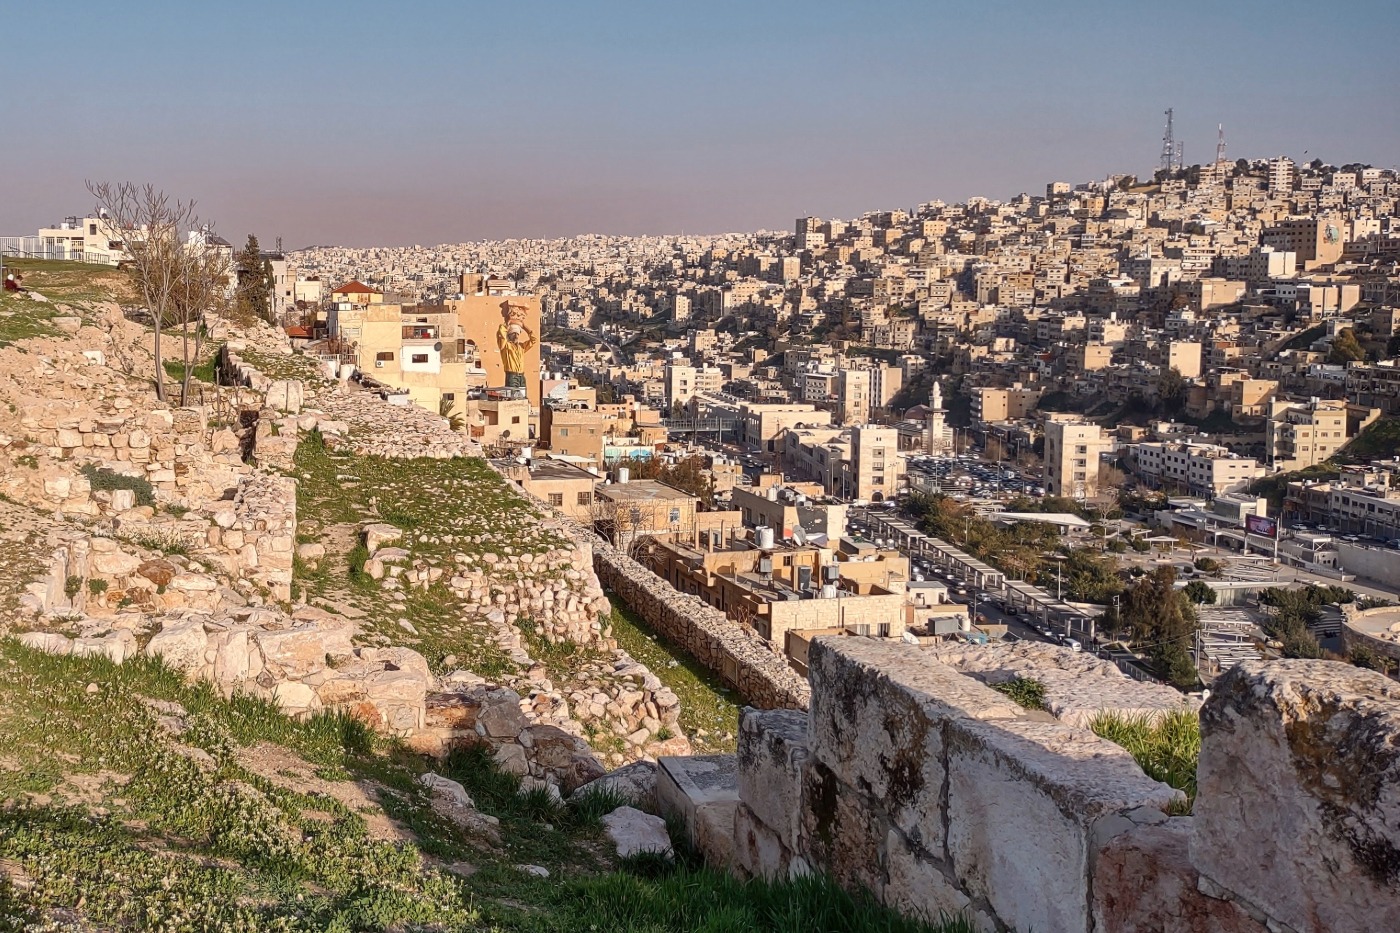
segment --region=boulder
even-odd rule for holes
[[[655,790],[657,771],[657,765],[653,762],[642,760],[625,766],[578,787],[571,793],[571,799],[580,799],[595,791],[612,792],[638,809],[654,809],[656,804]]]
[[[669,856],[673,852],[664,819],[624,805],[601,819],[606,833],[613,843],[619,856],[626,857],[646,852],[653,852]]]
[[[1201,714],[1201,746],[1190,858],[1202,877],[1202,889],[1232,899],[1269,918],[1271,928],[1281,925],[1301,933],[1348,930],[1400,930],[1400,685],[1380,674],[1341,662],[1285,660],[1239,663],[1216,681]]]

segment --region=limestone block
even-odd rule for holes
[[[841,782],[834,772],[818,760],[812,759],[802,774],[804,780],[800,855],[804,856],[848,890],[866,890],[877,899],[882,899],[885,882],[884,848],[889,829],[888,819],[884,813],[872,807],[866,797]]]
[[[842,783],[883,802],[892,821],[916,844],[935,851],[943,846],[944,726],[962,719],[1016,720],[1023,714],[1006,696],[933,660],[918,647],[856,638],[822,637],[813,642],[810,658],[812,693],[810,748],[813,756],[823,762]]]
[[[403,535],[403,531],[395,526],[384,523],[377,523],[366,526],[364,530],[366,548],[372,555],[385,545],[400,540]]]
[[[128,576],[135,573],[143,562],[141,558],[118,551],[93,554],[91,565],[95,572],[104,576],[117,577]]]
[[[788,877],[794,853],[782,841],[779,835],[758,819],[742,801],[735,809],[734,838],[734,865],[744,876],[762,878],[766,880],[780,880]]]
[[[1208,897],[1198,891],[1198,874],[1188,858],[1193,819],[1179,816],[1159,824],[1139,827],[1115,837],[1100,851],[1094,867],[1093,909],[1095,933],[1266,933],[1266,927],[1251,918],[1247,912],[1231,902]]]
[[[299,625],[291,629],[255,632],[254,638],[267,666],[278,670],[285,676],[298,679],[326,667],[325,657],[344,657],[352,655],[351,628],[348,623],[338,627],[319,625]]]
[[[741,716],[737,747],[739,797],[755,817],[776,833],[789,850],[797,850],[801,807],[802,774],[809,757],[807,745],[807,713],[784,710],[762,711],[746,707]]]
[[[205,664],[205,657],[208,641],[202,620],[198,618],[167,623],[148,643],[145,650],[148,656],[160,657],[171,667],[190,675],[198,674]]]
[[[74,645],[73,640],[59,633],[37,632],[27,632],[19,635],[18,640],[23,646],[49,654],[64,656],[73,653]]]
[[[970,895],[987,900],[1003,922],[1014,929],[1061,933],[1090,929],[1089,874],[1096,853],[1108,839],[1141,823],[1166,820],[1163,809],[1181,795],[1166,785],[1148,778],[1126,751],[1086,731],[1054,722],[956,720],[947,728],[948,816],[947,848],[959,886]]]
[[[77,656],[105,656],[114,663],[120,664],[137,653],[138,647],[134,634],[128,630],[118,630],[101,637],[88,637],[75,639],[72,645],[72,655]]]
[[[289,715],[300,716],[310,715],[320,710],[320,701],[314,690],[306,684],[294,681],[282,681],[277,684],[273,692],[273,699],[282,711]]]
[[[263,669],[262,657],[251,637],[248,628],[236,628],[212,633],[209,638],[209,645],[214,654],[213,669],[215,682],[225,686],[233,686],[254,679]]]
[[[133,490],[123,489],[120,489],[111,491],[110,506],[113,512],[123,512],[135,507],[135,494]]]
[[[67,448],[78,448],[83,446],[83,440],[81,432],[74,429],[59,428],[56,433],[56,446]]]
[[[1202,711],[1202,741],[1190,858],[1204,879],[1295,931],[1400,930],[1400,685],[1377,673],[1334,661],[1243,662],[1218,679]]]
[[[613,842],[619,856],[625,857],[645,852],[669,854],[672,850],[664,819],[630,807],[624,806],[603,817],[602,822],[605,832]]]
[[[971,900],[956,885],[946,864],[929,853],[913,848],[898,830],[891,830],[886,842],[887,883],[884,892],[884,903],[902,914],[920,917],[930,923],[936,923],[946,915],[962,914],[971,921],[975,929],[989,932],[996,928],[990,918],[973,908]]]
[[[494,739],[515,738],[526,727],[527,722],[519,706],[519,696],[512,691],[502,689],[490,692],[486,697],[477,719],[477,731]]]
[[[150,448],[150,435],[146,432],[138,429],[131,432],[127,435],[127,446],[134,450]]]
[[[414,672],[385,670],[367,675],[364,679],[368,699],[380,711],[386,725],[395,732],[420,728],[423,723],[423,707],[427,684],[421,676]]]
[[[519,775],[525,775],[529,773],[529,766],[525,751],[521,746],[514,744],[501,745],[494,756],[494,761],[502,772]]]

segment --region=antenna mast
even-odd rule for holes
[[[1172,170],[1176,154],[1176,147],[1173,134],[1173,109],[1169,108],[1165,111],[1166,121],[1159,164],[1160,170],[1169,172]]]
[[[1223,128],[1223,124],[1218,124],[1218,140],[1216,150],[1216,163],[1224,162],[1226,158],[1226,145],[1225,136]]]

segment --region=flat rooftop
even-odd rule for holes
[[[654,480],[630,480],[624,483],[615,483],[599,486],[595,492],[598,496],[615,501],[689,500],[696,498],[683,491]]]

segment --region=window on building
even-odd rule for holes
[[[417,364],[426,364],[429,360],[429,356],[426,354],[412,354],[411,362]]]
[[[560,427],[559,432],[561,437],[569,437],[569,428],[565,427]]]
[[[549,504],[553,507],[562,507],[563,503],[563,493],[549,493]]]
[[[670,508],[669,515],[669,523],[678,523],[680,520],[680,510],[678,507]]]
[[[593,494],[589,491],[583,491],[577,493],[577,505],[584,506],[590,506],[592,503]]]
[[[455,401],[455,393],[446,392],[441,395],[442,400],[450,403]]]
[[[376,361],[386,362],[395,360],[395,354],[391,351],[384,351],[380,352],[377,352],[375,357]]]

